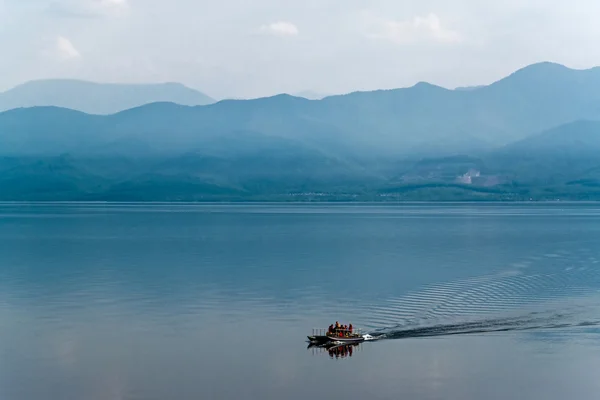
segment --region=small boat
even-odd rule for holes
[[[313,329],[313,335],[308,336],[309,342],[317,344],[338,343],[342,344],[359,343],[372,338],[370,335],[364,335],[359,332],[352,331],[340,329],[334,329],[333,333],[327,330],[319,329]]]

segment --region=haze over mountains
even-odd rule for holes
[[[0,113],[0,200],[293,200],[316,199],[339,200],[455,200],[600,199],[600,75],[600,69],[573,70],[557,64],[543,63],[526,67],[491,85],[450,90],[422,82],[410,88],[354,93],[315,100],[283,95],[251,100],[229,100],[202,106],[184,106],[182,93],[189,93],[187,105],[203,98],[177,86],[178,101],[147,104],[109,115],[92,115],[60,107],[23,108]],[[132,102],[131,98],[124,95],[113,103]]]
[[[41,80],[28,82],[0,94],[0,112],[21,107],[50,106],[62,107],[93,114],[110,114],[154,102],[171,102],[184,105],[203,105],[213,103],[213,99],[202,93],[177,83],[151,84],[102,84],[78,80],[57,79],[53,80]]]

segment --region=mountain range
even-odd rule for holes
[[[158,102],[171,102],[183,105],[203,105],[214,103],[213,99],[200,92],[177,83],[151,84],[103,84],[78,80],[58,79],[54,80],[41,80],[28,82],[0,94],[0,111],[4,111],[17,108],[40,106],[51,106],[67,108],[93,114],[110,114],[151,103]]]
[[[600,199],[600,68],[574,70],[552,62],[530,65],[490,85],[451,90],[425,83],[401,89],[351,93],[314,100],[285,95],[249,100],[228,100],[206,105],[183,105],[182,100],[153,102],[139,98],[143,105],[106,115],[93,115],[56,104],[46,107],[19,108],[0,113],[0,200],[120,200],[125,201],[228,200],[509,200]]]

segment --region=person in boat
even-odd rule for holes
[[[335,325],[335,329],[338,330],[340,329],[340,325],[338,321],[336,321]]]
[[[352,324],[349,324],[348,330],[349,328],[349,333],[352,334],[353,332],[353,328]]]
[[[331,334],[334,332],[334,326],[332,323],[329,327],[328,333]]]

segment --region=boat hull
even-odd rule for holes
[[[340,337],[328,336],[328,339],[333,342],[348,343],[358,343],[363,341],[366,339],[362,336],[344,337]]]
[[[315,343],[326,343],[330,342],[330,339],[326,336],[308,336],[309,341]]]
[[[333,342],[344,343],[357,343],[365,341],[365,338],[362,336],[343,337],[327,336],[308,336],[309,341],[315,343],[329,343]]]

